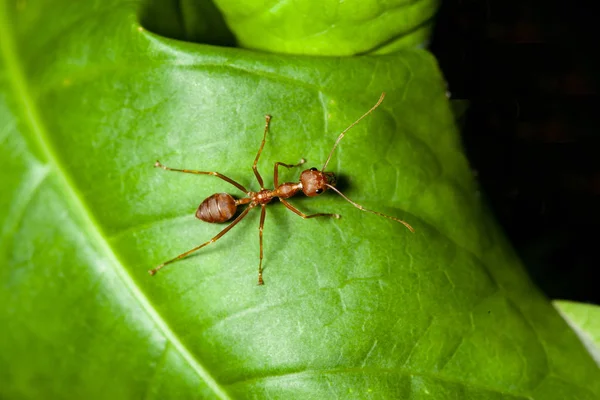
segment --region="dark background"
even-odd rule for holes
[[[600,269],[600,164],[600,102],[598,97],[600,62],[600,43],[595,32],[600,23],[592,3],[560,1],[445,0],[440,11],[431,47],[446,77],[453,100],[466,99],[470,106],[461,118],[464,146],[489,204],[521,257],[535,282],[551,298],[600,303],[597,273]]]

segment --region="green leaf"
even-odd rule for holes
[[[577,334],[585,346],[600,366],[600,307],[594,305],[561,300],[552,302],[557,307],[561,314]]]
[[[436,63],[426,51],[404,51],[388,56],[350,58],[283,56],[181,42],[153,34],[139,26],[139,2],[55,2],[2,2],[0,8],[0,143],[4,164],[1,170],[0,223],[2,230],[0,253],[0,397],[13,399],[66,398],[275,398],[596,399],[600,394],[600,372],[577,337],[525,276],[517,259],[481,203],[462,151]],[[339,174],[343,193],[367,207],[405,219],[417,230],[413,235],[398,223],[357,210],[334,193],[291,201],[304,212],[338,212],[342,220],[303,220],[275,202],[269,206],[265,227],[265,287],[257,286],[259,214],[255,211],[218,242],[150,277],[146,270],[214,236],[223,226],[198,222],[193,215],[198,204],[211,193],[237,190],[214,177],[167,172],[151,167],[157,158],[169,166],[218,171],[258,190],[251,167],[261,139],[265,113],[273,115],[271,130],[258,166],[269,186],[274,161],[293,163],[305,156],[309,166],[321,167],[338,133],[374,104],[383,90],[388,93],[383,105],[346,135],[329,166]],[[297,181],[299,170],[283,171],[283,180]]]
[[[243,47],[283,53],[339,56],[368,53],[387,54],[406,48],[411,48],[425,43],[431,34],[433,17],[439,4],[439,0],[400,0],[389,2],[374,0],[327,1],[273,1],[259,2],[252,0],[216,0],[216,4],[222,11],[229,26]]]

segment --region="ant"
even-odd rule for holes
[[[263,270],[262,264],[263,256],[263,230],[266,213],[266,206],[276,197],[290,210],[304,219],[320,217],[340,218],[340,214],[328,213],[321,213],[305,215],[286,200],[301,191],[307,196],[314,197],[329,189],[334,191],[356,208],[399,222],[413,232],[413,228],[406,221],[378,212],[367,209],[351,200],[336,188],[336,177],[334,173],[325,171],[334,151],[348,130],[349,130],[374,111],[383,101],[386,93],[382,93],[377,103],[339,135],[328,157],[321,170],[313,167],[302,172],[298,183],[286,182],[279,185],[278,167],[292,168],[305,164],[305,159],[301,159],[297,164],[287,164],[277,161],[274,166],[274,182],[275,190],[265,189],[263,179],[257,168],[257,164],[265,144],[271,118],[270,114],[265,116],[266,121],[262,141],[252,167],[255,176],[260,186],[260,191],[256,192],[247,190],[244,186],[230,178],[217,172],[211,172],[171,168],[163,165],[157,160],[154,166],[170,171],[215,176],[231,184],[244,193],[246,197],[239,199],[234,199],[229,193],[217,193],[210,196],[203,201],[198,208],[195,215],[200,220],[211,223],[225,222],[230,220],[235,214],[238,206],[249,205],[230,224],[210,240],[167,261],[148,271],[150,275],[154,275],[165,266],[185,257],[194,252],[216,241],[223,236],[243,219],[251,209],[260,206],[261,210],[259,229],[260,252],[258,274],[258,285],[264,285],[262,274]]]

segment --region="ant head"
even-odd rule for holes
[[[313,167],[313,168],[306,170],[301,173],[300,180],[303,192],[306,196],[313,197],[323,193],[328,187],[327,185],[335,186],[336,182],[335,173],[320,171]]]

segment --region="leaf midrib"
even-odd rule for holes
[[[386,375],[393,374],[401,376],[408,376],[412,378],[426,378],[467,388],[479,390],[506,396],[510,396],[515,399],[534,400],[533,396],[523,393],[513,393],[478,383],[466,382],[447,376],[419,371],[411,371],[404,368],[363,367],[356,367],[352,368],[344,367],[338,368],[316,370],[308,369],[297,371],[287,371],[280,374],[273,374],[265,376],[254,377],[232,383],[232,385],[248,385],[265,380],[273,380],[280,379],[282,380],[300,378],[307,376],[317,376],[343,374],[378,375]]]
[[[102,234],[100,226],[96,222],[82,198],[75,189],[75,185],[61,164],[59,158],[50,144],[47,132],[41,120],[29,91],[14,44],[14,38],[10,28],[6,1],[0,4],[0,52],[6,66],[7,75],[11,78],[8,85],[14,93],[16,101],[24,112],[24,121],[31,131],[36,143],[46,159],[45,161],[55,173],[59,184],[63,187],[64,200],[71,206],[71,210],[82,219],[81,228],[115,268],[118,277],[168,341],[181,355],[196,373],[220,399],[231,399],[225,389],[218,383],[205,366],[196,360],[154,308],[146,297],[139,289],[125,267],[120,261]]]

